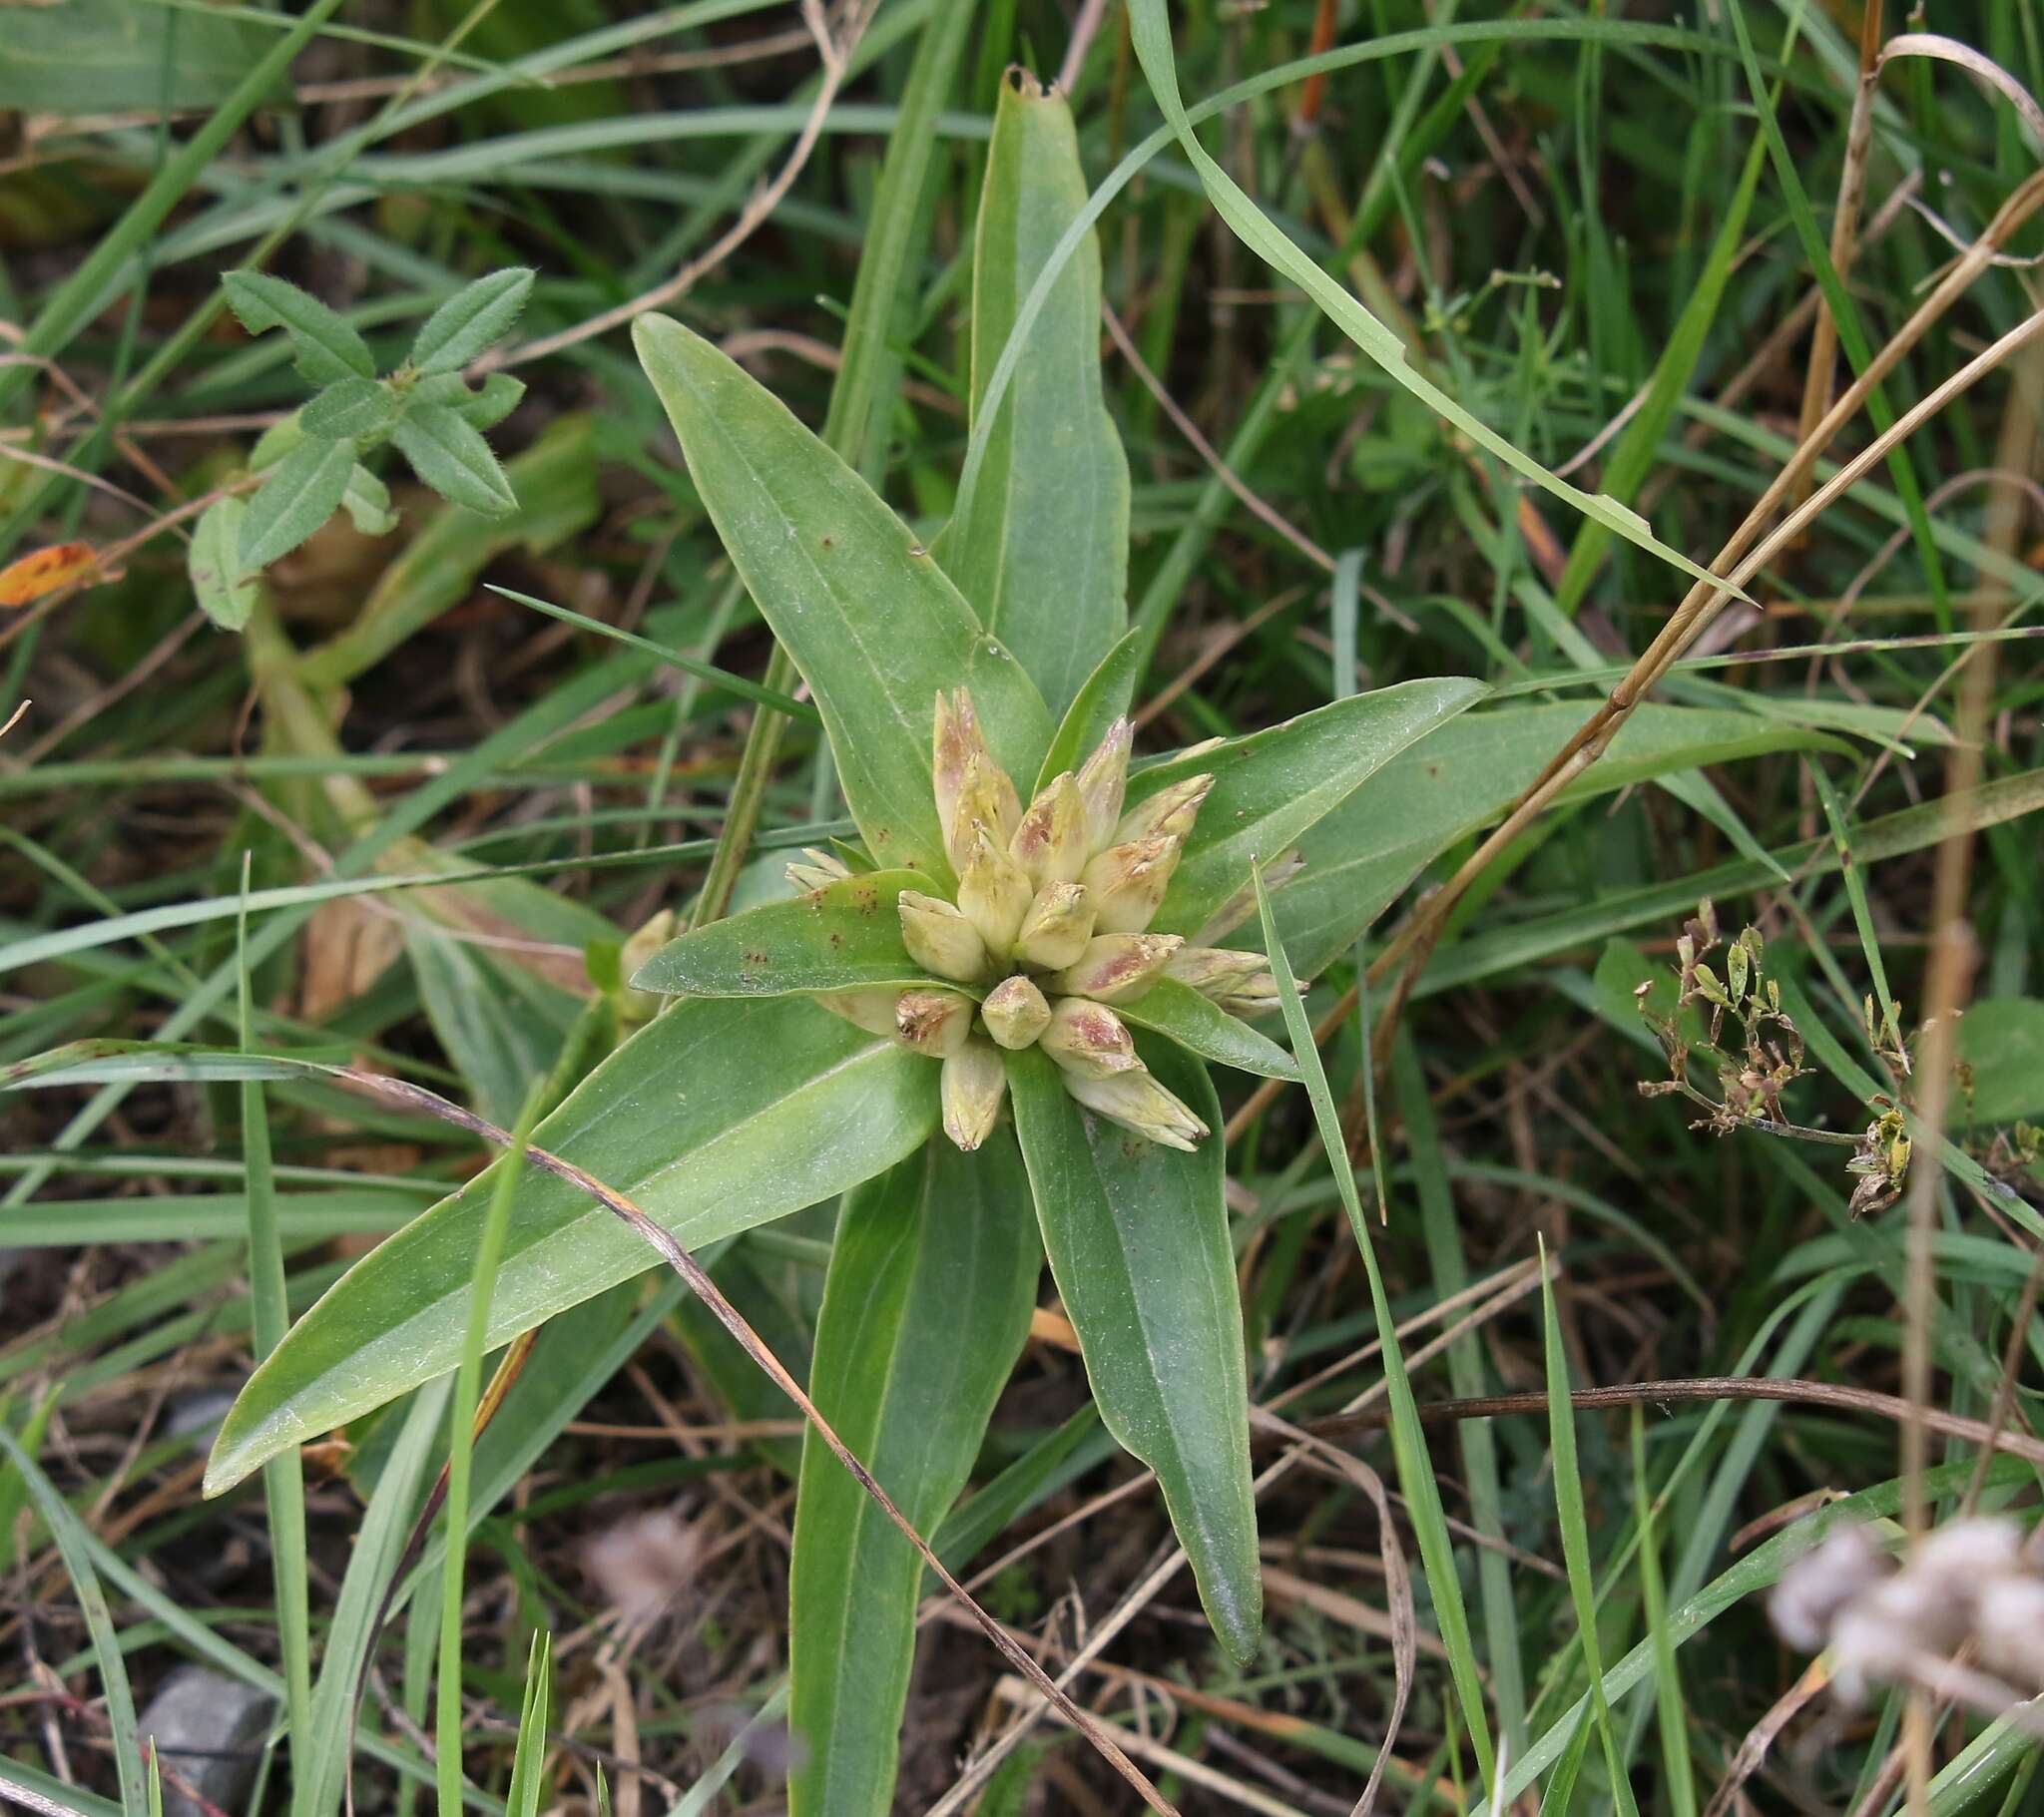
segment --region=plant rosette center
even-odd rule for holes
[[[1084,1107],[1150,1139],[1188,1150],[1209,1133],[1206,1123],[1149,1073],[1116,1006],[1136,1003],[1164,976],[1176,977],[1216,1001],[1276,1003],[1262,956],[1188,946],[1182,936],[1149,932],[1213,776],[1188,777],[1123,813],[1133,726],[1120,717],[1079,769],[1056,775],[1024,809],[1011,779],[990,756],[967,688],[936,696],[931,779],[947,852],[958,878],[954,899],[904,889],[896,899],[902,938],[911,958],[938,978],[986,990],[982,999],[937,988],[826,994],[823,1007],[941,1061],[942,1128],[961,1150],[979,1147],[996,1123],[1007,1086],[998,1052],[1038,1046],[1058,1065],[1067,1092]],[[789,867],[796,882],[808,882],[834,861],[811,853],[809,865]]]
[[[1011,778],[991,755],[968,688],[936,695],[931,774],[937,818],[956,883],[950,894],[903,884],[891,896],[907,978],[807,993],[826,1010],[940,1064],[941,1127],[957,1148],[977,1149],[997,1125],[1008,1089],[1001,1052],[1038,1048],[1055,1063],[1066,1092],[1084,1109],[1153,1141],[1189,1151],[1210,1133],[1207,1123],[1151,1073],[1123,1016],[1168,981],[1193,991],[1227,1018],[1247,1018],[1277,1008],[1277,988],[1264,955],[1192,943],[1179,934],[1151,932],[1214,776],[1188,775],[1124,810],[1133,732],[1127,716],[1117,718],[1082,765],[1054,776],[1025,807]],[[879,873],[860,873],[835,854],[809,849],[786,873],[817,911],[860,897],[863,877],[874,883],[859,905],[870,918],[888,906]],[[774,966],[767,920],[793,905],[766,905],[726,922],[746,964]],[[1201,936],[1223,934],[1248,911],[1246,891]]]

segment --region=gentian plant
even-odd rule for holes
[[[1129,714],[1148,640],[1127,630],[1128,478],[1119,440],[1099,398],[1097,250],[1085,240],[1032,322],[1015,328],[1022,294],[1085,194],[1063,100],[1007,84],[990,154],[974,278],[973,410],[986,457],[946,531],[925,543],[856,472],[715,345],[672,319],[642,317],[637,349],[723,547],[813,699],[858,838],[795,863],[785,896],[696,926],[637,965],[630,985],[664,1001],[539,1123],[533,1142],[617,1189],[698,1254],[770,1220],[835,1200],[840,1205],[807,1383],[813,1402],[921,1533],[963,1545],[946,1526],[1030,1327],[1046,1256],[1108,1433],[1154,1472],[1219,1642],[1240,1659],[1256,1650],[1262,1613],[1242,1323],[1224,1182],[1221,1103],[1208,1066],[1290,1079],[1292,1058],[1246,1021],[1278,1006],[1263,956],[1218,944],[1254,911],[1253,872],[1284,882],[1299,838],[1386,762],[1482,694],[1474,681],[1426,680],[1346,697],[1278,726],[1173,753],[1138,754]],[[813,1433],[799,1470],[791,1590],[792,1812],[845,1817],[888,1810],[924,1566]],[[219,1435],[207,1479],[212,1490],[451,1369],[459,1358],[492,1168],[359,1260],[256,1371]],[[517,1180],[489,1300],[487,1341],[499,1345],[653,1265],[653,1252],[569,1179],[530,1167]],[[1011,330],[1031,335],[1017,383],[987,417],[987,375]]]

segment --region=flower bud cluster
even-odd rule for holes
[[[1783,1640],[1801,1649],[1828,1648],[1834,1688],[1848,1702],[1861,1703],[1873,1682],[1906,1682],[1940,1690],[1995,1713],[2044,1690],[2044,1574],[2027,1554],[2019,1528],[2005,1519],[1959,1519],[1929,1535],[1896,1562],[1887,1557],[1863,1525],[1839,1527],[1787,1570],[1770,1597],[1770,1615]]]
[[[1276,986],[1263,955],[1225,950],[1150,931],[1215,777],[1204,773],[1181,779],[1124,811],[1133,726],[1119,718],[1082,766],[1050,779],[1027,805],[990,754],[969,693],[962,688],[936,698],[931,781],[947,852],[958,882],[952,899],[907,889],[897,898],[903,944],[917,966],[962,990],[934,986],[820,995],[824,1008],[944,1063],[941,1094],[944,1131],[962,1149],[977,1147],[994,1127],[1006,1087],[997,1049],[1040,1047],[1058,1067],[1070,1095],[1089,1110],[1154,1140],[1188,1150],[1209,1133],[1205,1124],[1149,1073],[1117,1008],[1136,1003],[1164,977],[1188,985],[1234,1015],[1255,1016],[1277,1007]],[[811,851],[789,877],[811,888],[838,862]],[[1247,914],[1224,910],[1201,934],[1217,939]]]

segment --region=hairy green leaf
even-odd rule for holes
[[[397,517],[390,507],[390,493],[384,482],[358,461],[351,469],[341,503],[348,513],[354,529],[361,535],[375,537],[387,535],[396,526]]]
[[[487,517],[504,517],[516,512],[518,501],[507,477],[480,433],[460,413],[437,404],[414,403],[395,427],[392,438],[421,481],[455,504]]]
[[[525,305],[535,280],[533,268],[515,267],[497,271],[470,283],[438,307],[417,332],[407,360],[420,373],[431,374],[457,372],[508,331]]]
[[[290,552],[316,532],[337,510],[348,487],[355,460],[351,444],[307,438],[277,464],[250,501],[241,525],[240,548],[241,573],[250,575]]]
[[[222,628],[238,632],[247,625],[257,597],[254,583],[244,577],[241,560],[242,534],[248,505],[241,496],[221,497],[203,513],[195,527],[187,558],[187,571],[201,609]]]
[[[223,273],[222,281],[231,309],[252,334],[282,326],[291,340],[296,368],[308,382],[323,386],[351,377],[371,380],[375,374],[373,358],[363,337],[330,307],[296,286],[263,272],[237,270]]]
[[[375,380],[350,377],[335,381],[310,400],[299,413],[299,425],[306,436],[325,439],[350,439],[375,433],[386,427],[395,412],[395,401],[387,387]]]

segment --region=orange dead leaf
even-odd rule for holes
[[[0,571],[0,608],[24,607],[95,571],[99,558],[88,543],[72,542],[46,547],[22,556]]]

